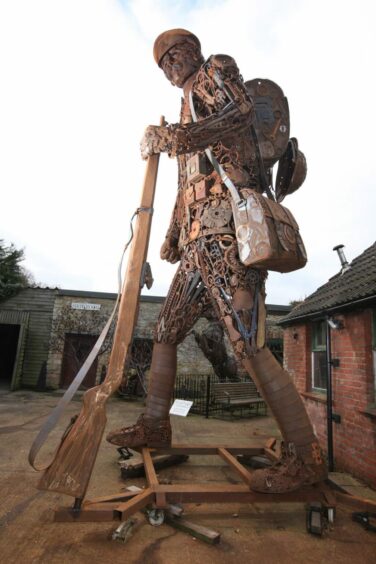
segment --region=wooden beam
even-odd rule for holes
[[[245,483],[249,485],[251,478],[251,474],[233,455],[223,448],[218,448],[218,453],[222,459],[226,461],[237,473]]]
[[[211,530],[206,527],[191,522],[181,518],[175,518],[167,513],[165,517],[165,522],[172,526],[172,527],[187,533],[196,538],[213,545],[219,543],[221,535],[216,531]]]
[[[155,500],[155,494],[152,488],[147,488],[141,493],[135,496],[130,500],[123,503],[118,504],[114,512],[114,513],[119,515],[121,520],[123,520],[131,515],[133,515],[136,511],[140,510],[150,503],[153,503]]]
[[[101,522],[120,521],[120,516],[114,512],[114,508],[107,504],[84,509],[79,510],[81,511],[75,511],[71,508],[60,508],[55,511],[54,517],[54,521],[59,522]]]
[[[146,478],[147,478],[148,485],[152,487],[157,485],[159,484],[157,476],[154,468],[153,461],[150,452],[151,451],[147,448],[142,448],[142,454],[144,465]]]
[[[156,508],[164,508],[167,506],[166,495],[163,493],[159,492],[157,488],[159,484],[150,452],[149,448],[142,448],[142,454],[144,463],[145,473],[149,487],[151,487],[156,493],[155,502]]]
[[[359,511],[366,511],[376,513],[376,501],[368,499],[346,494],[341,492],[336,491],[335,496],[338,501],[347,505]]]
[[[282,502],[302,502],[316,500],[320,499],[322,495],[319,490],[316,490],[312,487],[303,488],[297,491],[281,494],[269,494],[254,492],[245,484],[209,483],[203,483],[199,484],[184,484],[158,485],[158,492],[166,494],[167,503],[229,503]]]
[[[218,455],[218,448],[223,448],[232,454],[237,455],[237,454],[258,455],[264,454],[264,445],[260,442],[253,446],[249,447],[244,446],[222,445],[201,445],[197,444],[189,445],[175,444],[170,447],[160,447],[157,449],[150,449],[151,454],[166,454],[205,455]]]
[[[112,494],[95,498],[93,498],[89,500],[85,500],[83,504],[83,508],[88,508],[90,505],[99,503],[112,502],[126,500],[137,495],[137,492],[134,492],[129,491],[125,492],[120,492],[116,494]]]

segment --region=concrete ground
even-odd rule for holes
[[[376,562],[376,534],[365,530],[351,520],[351,510],[343,506],[338,507],[335,523],[325,538],[309,535],[306,531],[304,505],[299,503],[225,504],[218,505],[190,504],[185,506],[186,517],[193,522],[209,527],[221,533],[221,543],[215,546],[209,545],[165,524],[159,527],[152,527],[141,513],[136,513],[137,523],[133,534],[126,544],[111,540],[111,535],[117,525],[113,523],[54,523],[53,510],[58,506],[71,504],[71,497],[36,490],[38,475],[28,466],[27,455],[32,441],[44,420],[59,399],[57,395],[20,391],[0,393],[0,483],[1,491],[0,522],[0,561],[6,563],[77,563],[86,562],[105,563],[174,564],[179,562],[202,563],[229,563],[251,560],[260,563],[370,563]],[[227,444],[251,446],[252,440],[277,436],[277,430],[272,417],[258,417],[227,421],[216,419],[206,420],[202,417],[193,415],[186,418],[173,417],[174,441],[178,443]],[[215,481],[233,483],[238,479],[219,457],[192,457],[186,464],[160,471],[159,477],[167,480],[189,482]],[[128,485],[142,485],[142,479],[121,480],[116,449],[104,441],[100,449],[90,485],[88,498],[119,492]],[[108,429],[134,422],[142,408],[142,404],[127,402],[115,398],[108,403]],[[68,419],[80,410],[80,399],[70,403],[66,418],[52,435],[42,456],[47,458],[57,444]]]

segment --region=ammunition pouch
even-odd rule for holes
[[[290,211],[280,204],[271,200],[252,190],[243,190],[243,199],[239,202],[232,201],[232,206],[239,256],[242,263],[248,266],[286,273],[299,269],[305,266],[307,259],[305,248],[299,232],[298,224]]]
[[[297,190],[303,183],[306,177],[307,169],[306,160],[304,154],[298,149],[298,143],[296,138],[291,138],[288,143],[287,149],[282,156],[279,162],[278,167],[275,190],[277,202],[282,202],[286,195],[291,194]]]

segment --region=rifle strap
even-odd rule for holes
[[[66,408],[72,399],[88,372],[99,352],[106,338],[117,311],[121,296],[122,281],[121,273],[123,260],[125,253],[133,238],[133,228],[132,223],[135,216],[142,212],[149,213],[153,213],[152,208],[138,208],[133,215],[131,219],[131,234],[129,239],[124,248],[118,269],[118,284],[119,282],[118,292],[115,304],[108,320],[87,358],[64,394],[50,414],[42,426],[38,434],[34,440],[30,449],[28,457],[28,461],[33,468],[38,471],[44,471],[49,467],[54,459],[55,454],[46,466],[38,466],[35,462],[38,453],[44,444],[48,436],[57,424]],[[66,434],[65,432],[61,441],[63,441]]]
[[[223,168],[215,157],[210,147],[205,149],[205,154],[215,170],[219,175],[221,179],[228,189],[234,201],[239,208],[244,202],[239,193],[235,185],[232,181],[228,176]],[[192,90],[189,90],[189,103],[193,121],[197,122],[198,120],[193,101]]]
[[[232,181],[227,175],[223,168],[215,157],[210,147],[208,147],[205,151],[207,157],[215,170],[219,175],[229,191],[233,200],[238,207],[241,207],[244,201],[240,196],[236,187]],[[269,199],[275,201],[274,197],[267,179],[264,163],[261,152],[256,130],[253,124],[251,126],[251,135],[255,146],[257,159],[259,167],[259,174],[262,190],[265,191]],[[189,92],[189,105],[193,121],[197,122],[198,120],[193,101],[192,89]],[[218,83],[220,87],[222,87],[221,83]]]

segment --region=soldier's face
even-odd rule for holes
[[[164,56],[161,63],[161,67],[167,79],[174,85],[180,88],[182,88],[187,80],[193,73],[197,71],[201,64],[199,55],[195,53],[197,51],[193,45],[189,42],[184,42],[178,44],[170,49]]]

